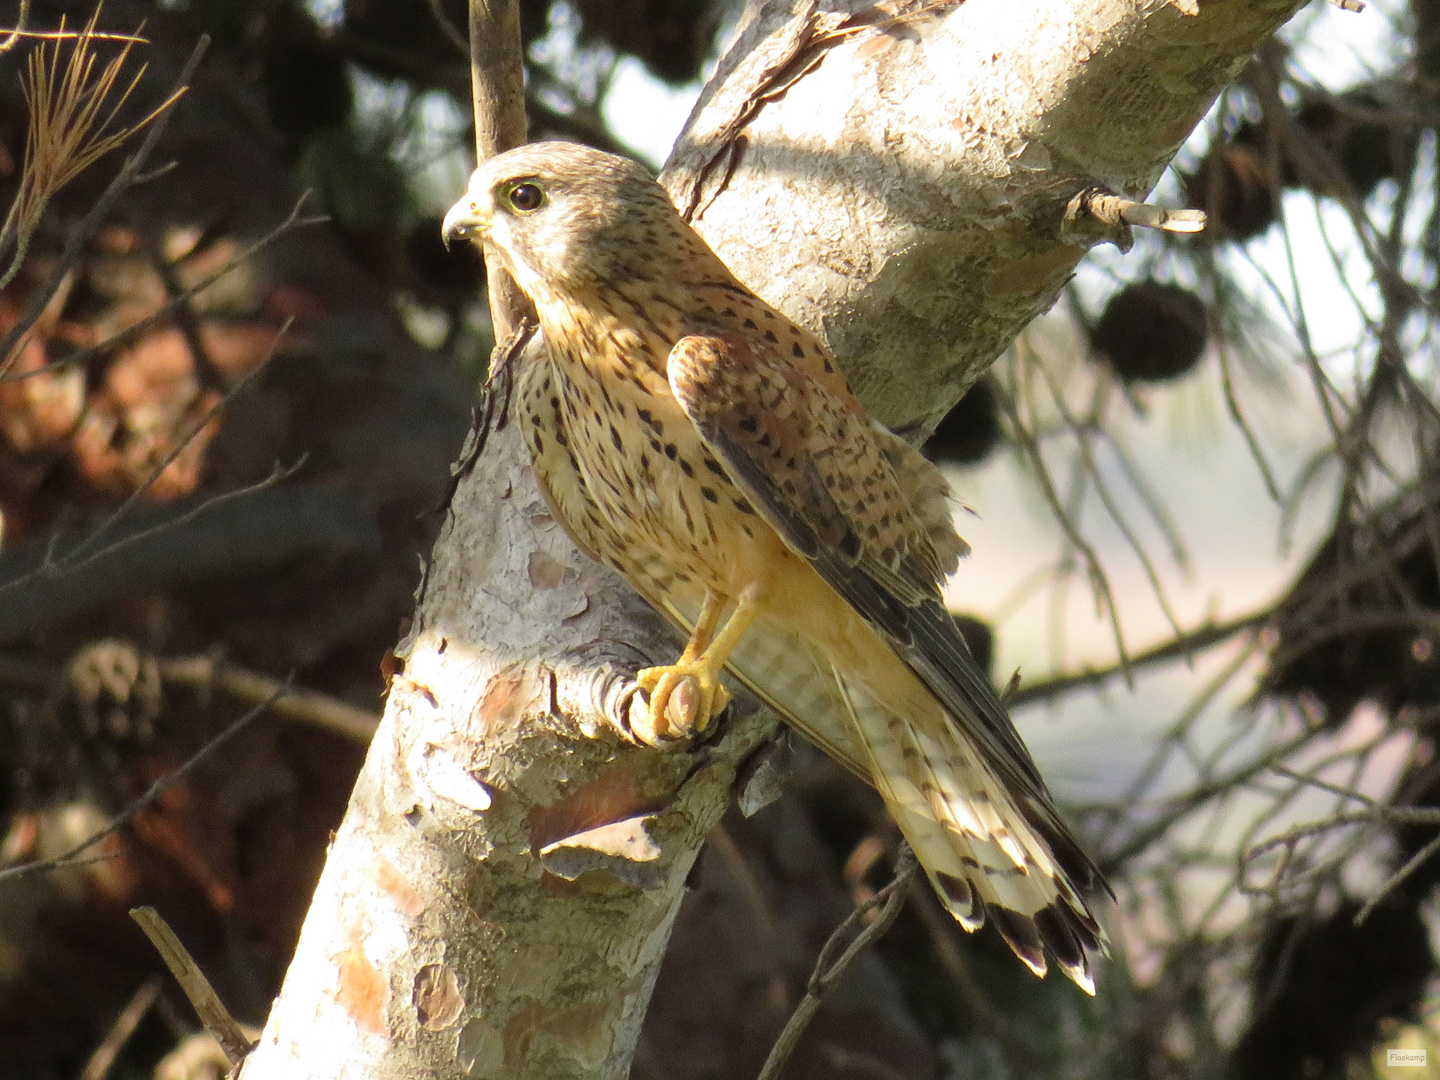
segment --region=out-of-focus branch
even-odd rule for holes
[[[818,957],[805,994],[774,1044],[759,1075],[759,1080],[778,1080],[805,1030],[828,994],[837,986],[856,957],[865,948],[885,934],[898,916],[905,903],[919,865],[908,846],[902,846],[893,880],[870,899],[860,904],[832,934]]]
[[[383,543],[370,496],[316,485],[297,487],[267,481],[217,495],[200,496],[139,509],[111,533],[105,547],[57,573],[49,545],[41,540],[0,555],[0,588],[5,591],[0,610],[0,641],[12,641],[31,633],[37,627],[98,609],[118,599],[204,580],[218,573],[258,573],[298,558],[320,554],[336,555],[377,549]]]
[[[158,658],[157,664],[161,678],[167,685],[192,687],[204,691],[219,690],[249,704],[267,704],[272,715],[320,728],[364,745],[368,743],[379,722],[379,715],[349,704],[329,694],[303,688],[293,688],[286,682],[213,656],[195,656]]]
[[[526,141],[527,128],[525,105],[523,58],[518,0],[469,0],[471,73],[477,162],[483,162]],[[507,338],[531,305],[499,262],[487,256],[486,265],[491,317],[497,342]]]
[[[1117,677],[1143,669],[1186,657],[1224,643],[1238,635],[1260,627],[1274,616],[1274,608],[1268,608],[1223,622],[1209,624],[1192,631],[1175,636],[1155,647],[1130,657],[1126,663],[1061,675],[1019,687],[1006,700],[1012,708],[1031,703],[1054,700],[1081,688],[1099,687]]]
[[[55,361],[20,372],[0,373],[0,384],[25,380],[95,361],[137,342],[150,331],[177,313],[181,307],[239,268],[293,229],[320,224],[328,220],[324,216],[303,217],[300,212],[309,195],[303,195],[297,202],[285,219],[264,235],[189,286],[182,289],[153,311],[99,342],[74,351]]]
[[[247,727],[273,704],[273,698],[258,704],[209,741],[181,766],[159,778],[142,794],[112,818],[104,827],[64,852],[51,858],[0,869],[0,887],[7,881],[68,866],[87,859],[86,853],[122,828],[167,791],[189,775],[203,762]],[[275,698],[285,692],[288,684],[282,684]]]

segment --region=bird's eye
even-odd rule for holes
[[[509,188],[506,194],[507,201],[517,211],[523,213],[532,212],[540,207],[544,200],[544,194],[541,188],[533,183],[526,182],[516,184]]]

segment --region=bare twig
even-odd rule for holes
[[[1356,914],[1354,921],[1357,926],[1362,925],[1379,904],[1427,861],[1440,851],[1440,832],[1410,858],[1406,863],[1387,878]],[[1436,818],[1427,824],[1440,824],[1440,813]]]
[[[1277,481],[1255,433],[1243,414],[1236,394],[1230,361],[1228,344],[1222,341],[1217,349],[1221,372],[1223,394],[1228,412],[1245,441],[1253,461],[1272,500],[1279,505],[1283,500]]]
[[[923,921],[936,955],[977,1026],[1001,1045],[1009,1057],[1021,1067],[1016,1073],[1025,1074],[1038,1071],[1041,1064],[1023,1038],[1016,1033],[1011,1022],[991,1000],[955,942],[956,921],[941,909],[931,890],[921,887],[910,891],[910,904]]]
[[[1102,871],[1108,876],[1123,871],[1124,865],[1169,832],[1177,823],[1217,796],[1229,793],[1288,757],[1315,737],[1313,732],[1307,731],[1296,735],[1256,758],[1215,779],[1198,785],[1175,800],[1171,809],[1149,825],[1135,832],[1122,844],[1099,860]]]
[[[323,216],[301,217],[300,211],[308,197],[307,193],[301,196],[285,219],[263,236],[227,260],[213,271],[175,295],[154,311],[100,342],[68,354],[61,359],[27,371],[0,374],[0,384],[19,381],[89,363],[93,359],[104,356],[132,344],[197,296],[237,269],[292,229],[323,223],[330,219]]]
[[[237,1066],[255,1044],[229,1012],[180,939],[152,906],[131,908],[130,915],[146,934],[187,996],[206,1029],[222,1048],[232,1067]]]
[[[219,497],[196,497],[140,508],[98,559],[87,559],[85,568],[47,579],[33,572],[47,561],[46,544],[38,541],[9,553],[0,553],[0,578],[26,577],[27,583],[6,592],[0,605],[0,641],[13,641],[38,627],[100,609],[118,598],[168,590],[212,579],[215,574],[255,575],[301,559],[372,553],[384,545],[371,493],[318,484],[280,484],[284,472],[251,486],[224,493]]]
[[[20,0],[15,26],[8,33],[4,40],[0,42],[0,56],[12,49],[22,37],[28,36],[27,25],[32,0]]]
[[[43,872],[47,872],[86,861],[80,857],[92,848],[120,830],[167,791],[185,778],[216,751],[235,737],[266,711],[288,689],[289,679],[273,698],[257,705],[208,742],[181,766],[156,780],[141,796],[134,800],[102,828],[60,855],[0,870],[0,883]]]
[[[110,515],[92,529],[60,558],[53,558],[53,547],[39,567],[29,573],[0,584],[0,594],[15,589],[38,577],[52,580],[76,572],[124,547],[149,538],[156,531],[181,526],[214,506],[278,484],[296,473],[305,463],[304,457],[288,468],[276,467],[268,478],[255,484],[216,495],[185,514],[96,549],[95,544],[128,515],[163,473],[268,362],[276,347],[287,331],[293,319],[287,318],[273,340],[264,359],[230,388],[191,428],[176,444],[167,455],[154,465],[149,475]]]
[[[460,56],[467,58],[470,54],[470,48],[464,35],[445,12],[441,0],[426,0],[431,15],[436,24],[450,43],[456,48]]]
[[[181,282],[174,266],[166,256],[157,239],[149,230],[137,229],[149,264],[164,287],[168,300],[166,307],[173,307],[175,325],[186,343],[197,379],[201,386],[224,391],[227,381],[224,374],[214,360],[204,341],[200,321],[191,302],[194,293],[190,293]],[[276,346],[272,343],[265,359],[257,368],[267,363]]]
[[[518,0],[469,0],[470,59],[477,163],[524,143],[527,129],[525,106],[523,59]],[[495,260],[486,258],[491,317],[497,342],[507,337],[530,309],[528,301],[505,269]]]
[[[1012,708],[1039,701],[1055,700],[1081,688],[1101,686],[1125,672],[1127,665],[1131,672],[1187,657],[1225,643],[1238,635],[1257,629],[1274,617],[1275,608],[1267,608],[1231,620],[1211,624],[1175,636],[1153,648],[1130,657],[1126,666],[1119,664],[1054,677],[1017,688],[1007,703]]]
[[[160,676],[167,684],[219,690],[247,703],[266,703],[274,715],[320,728],[364,745],[368,744],[380,720],[378,715],[351,705],[331,695],[313,690],[289,687],[282,681],[215,657],[203,656],[163,658],[158,660]]]
[[[155,1002],[161,987],[160,977],[152,976],[138,988],[127,1005],[117,1017],[106,1036],[92,1054],[79,1075],[78,1080],[104,1080],[115,1060]]]
[[[918,866],[909,847],[904,845],[900,851],[894,879],[870,900],[856,908],[828,939],[817,960],[804,996],[774,1044],[756,1080],[777,1080],[807,1027],[827,995],[834,989],[858,954],[887,931],[903,907]],[[876,908],[879,912],[847,944],[847,940]]]
[[[1117,606],[1105,571],[1092,545],[1085,539],[1061,500],[1043,456],[1037,437],[1024,425],[1015,402],[1010,394],[1000,393],[996,397],[1000,407],[1010,424],[1013,436],[1029,464],[1042,494],[1061,528],[1067,542],[1084,560],[1097,607],[1108,616],[1120,661],[1120,669],[1127,682],[1131,682],[1128,651],[1125,644]]]
[[[1050,391],[1053,404],[1062,419],[1071,432],[1074,443],[1079,452],[1076,463],[1088,476],[1090,488],[1094,491],[1111,520],[1119,530],[1140,564],[1158,604],[1176,636],[1182,632],[1166,595],[1158,573],[1147,551],[1112,495],[1090,448],[1091,433],[1098,424],[1083,423],[1072,414],[1056,381],[1046,365],[1038,364],[1041,375]],[[1184,560],[1182,554],[1177,562]]]
[[[713,829],[708,840],[709,846],[719,857],[727,875],[734,883],[749,915],[749,921],[760,944],[759,950],[767,967],[766,1004],[780,1017],[789,1011],[788,989],[781,961],[780,936],[768,901],[741,851],[722,824]]]
[[[1113,242],[1123,250],[1129,250],[1133,242],[1130,232],[1130,226],[1150,228],[1177,234],[1191,234],[1203,231],[1206,224],[1205,212],[1194,209],[1169,209],[1128,199],[1100,186],[1093,186],[1080,191],[1071,199],[1064,212],[1061,225],[1062,235],[1074,235],[1083,238],[1098,236]]]

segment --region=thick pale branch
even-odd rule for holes
[[[245,1064],[245,1077],[352,1076],[617,1077],[625,1074],[689,870],[706,835],[729,803],[745,760],[775,729],[761,714],[732,715],[717,741],[672,754],[634,746],[621,733],[632,672],[678,648],[670,631],[610,574],[579,555],[547,513],[513,424],[492,437],[475,469],[460,483],[432,563],[416,623],[344,824],[336,837],[292,966],[261,1043]]]
[[[1114,238],[1102,229],[1078,238],[1063,227],[1072,199],[1094,188],[1117,194],[1132,208],[1148,195],[1179,146],[1262,41],[1302,5],[1298,0],[1218,0],[1205,4],[1096,1],[1017,5],[1007,0],[908,5],[912,14],[877,20],[873,6],[836,0],[767,0],[752,5],[662,177],[680,206],[693,209],[693,223],[746,283],[791,316],[827,338],[866,404],[881,420],[910,435],[932,426],[1028,322],[1051,305],[1089,245]],[[1156,215],[1133,211],[1124,224],[1151,224]]]

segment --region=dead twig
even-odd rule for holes
[[[771,1049],[757,1080],[777,1080],[807,1027],[828,994],[834,989],[859,953],[887,931],[903,907],[918,866],[910,847],[901,847],[893,880],[869,901],[858,906],[832,934],[822,949],[808,983],[806,992]],[[877,912],[867,924],[871,912]],[[854,933],[864,923],[864,928]]]
[[[288,690],[289,678],[273,697],[257,705],[208,742],[181,766],[159,778],[140,796],[113,817],[104,827],[60,855],[0,870],[0,883],[89,861],[81,858],[86,852],[120,830],[167,791],[189,775],[202,763],[246,728]]]
[[[97,1047],[80,1073],[78,1080],[104,1080],[117,1057],[157,999],[161,986],[159,976],[152,976],[138,988],[127,1005],[117,1017],[103,1041]]]
[[[1093,546],[1085,539],[1061,499],[1043,455],[1038,438],[1023,422],[1016,404],[1009,393],[996,394],[1000,409],[1010,424],[1011,432],[1034,476],[1041,493],[1061,528],[1067,543],[1083,558],[1097,607],[1101,613],[1108,615],[1120,662],[1120,671],[1129,685],[1133,680],[1129,667],[1130,662],[1119,617],[1119,611],[1105,571]]]
[[[152,906],[132,908],[129,914],[146,934],[187,996],[206,1029],[222,1048],[232,1068],[238,1066],[254,1045],[254,1041],[228,1011],[192,956],[174,932]]]
[[[14,47],[23,36],[29,36],[26,28],[32,0],[20,0],[15,26],[9,31],[3,42],[0,42],[0,56]]]
[[[147,332],[176,312],[182,304],[186,304],[237,269],[292,229],[324,223],[330,219],[323,216],[301,217],[300,211],[309,196],[308,192],[301,196],[285,219],[271,230],[191,286],[176,294],[159,308],[102,341],[70,353],[61,359],[27,371],[15,373],[0,373],[0,384],[19,381],[89,363],[93,359],[107,355],[140,339]]]
[[[477,164],[525,142],[527,127],[523,56],[518,0],[469,0],[469,48]],[[488,257],[486,267],[491,318],[497,342],[507,337],[532,307],[506,270]]]
[[[441,0],[426,0],[432,18],[438,27],[447,39],[456,49],[461,56],[466,57],[470,56],[470,48],[464,35],[445,12]]]
[[[1020,1067],[1016,1071],[1022,1074],[1037,1072],[1041,1064],[1004,1014],[990,999],[954,941],[957,924],[954,919],[941,909],[931,890],[922,888],[912,891],[910,901],[912,908],[919,916],[928,934],[936,956],[977,1026],[1001,1045],[1008,1056]]]
[[[161,679],[167,684],[207,690],[215,689],[247,703],[269,703],[270,711],[278,716],[326,730],[363,745],[368,745],[380,720],[378,715],[351,705],[331,695],[314,690],[290,687],[282,681],[215,657],[203,656],[162,658],[157,661]]]
[[[0,584],[0,594],[10,591],[37,577],[51,580],[74,573],[128,545],[147,539],[157,529],[178,527],[215,505],[281,483],[304,466],[305,456],[287,469],[277,465],[269,477],[259,483],[217,495],[196,507],[190,513],[96,549],[94,545],[128,515],[165,471],[268,362],[294,319],[288,317],[273,340],[264,359],[230,388],[191,428],[176,444],[167,455],[155,464],[146,478],[112,513],[92,529],[60,558],[53,557],[53,546],[40,566],[30,573]]]
[[[789,995],[781,960],[782,953],[779,933],[767,897],[733,838],[721,823],[713,829],[709,838],[709,848],[718,855],[726,873],[739,893],[768,969],[765,992],[766,1005],[779,1017],[789,1012]]]
[[[376,519],[373,494],[320,484],[282,484],[291,470],[280,470],[258,483],[213,496],[194,497],[139,508],[96,557],[62,575],[46,577],[36,573],[55,544],[39,541],[0,555],[0,580],[26,579],[24,583],[5,592],[0,607],[0,642],[14,642],[41,626],[101,609],[121,597],[164,592],[210,580],[218,573],[231,577],[261,574],[280,566],[315,557],[372,557],[386,542]]]
[[[1133,672],[1188,657],[1226,643],[1237,636],[1261,628],[1275,616],[1275,609],[1268,607],[1232,620],[1211,624],[1174,636],[1155,647],[1130,657],[1127,665],[1117,664],[1058,676],[1019,687],[1007,700],[1007,705],[1012,708],[1036,702],[1054,700],[1080,688],[1099,687],[1125,673],[1126,668]]]

